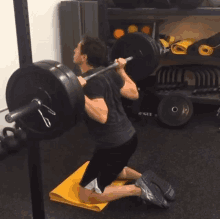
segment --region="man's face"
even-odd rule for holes
[[[77,46],[74,50],[74,55],[73,60],[75,64],[81,65],[83,62],[83,55],[81,55],[81,42],[79,42]]]

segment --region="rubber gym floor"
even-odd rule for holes
[[[89,160],[95,145],[88,135],[87,129],[83,123],[76,126],[59,138],[52,140],[42,141],[40,145],[41,153],[43,181],[45,214],[47,219],[70,219],[74,218],[81,219],[128,219],[132,218],[169,219],[215,219],[220,218],[220,149],[220,134],[218,130],[220,126],[220,119],[217,119],[216,114],[217,107],[205,107],[203,105],[195,109],[195,114],[188,125],[181,129],[169,129],[159,126],[155,119],[149,118],[147,123],[144,127],[139,121],[133,121],[139,137],[139,147],[131,159],[129,166],[141,172],[150,169],[172,184],[176,192],[176,201],[171,203],[170,209],[166,210],[150,204],[143,204],[138,197],[131,197],[125,198],[109,203],[105,209],[101,212],[96,212],[60,203],[50,201],[48,193],[74,172],[80,166],[86,161]],[[32,217],[27,160],[27,148],[24,148],[16,154],[8,157],[0,163],[0,204],[0,219],[28,219]]]

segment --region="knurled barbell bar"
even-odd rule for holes
[[[85,101],[81,85],[79,83],[77,78],[73,72],[65,66],[65,70],[71,75],[71,79],[59,69],[64,69],[64,65],[55,63],[50,60],[39,62],[29,66],[25,69],[19,69],[9,80],[6,95],[8,105],[11,112],[5,116],[5,120],[9,123],[18,122],[19,126],[32,132],[34,138],[41,139],[41,138],[48,139],[59,136],[64,132],[61,130],[67,130],[72,127],[78,122],[76,117],[78,117],[84,110]],[[97,75],[117,66],[119,64],[115,63],[93,74],[84,78],[86,81]],[[47,94],[43,99],[42,96],[38,96],[38,87]],[[60,103],[49,101],[54,98]],[[125,60],[130,61],[134,57],[130,57]],[[25,84],[23,91],[21,88],[22,84]],[[19,99],[17,104],[15,99]],[[55,95],[60,96],[56,99]],[[18,106],[23,105],[22,108]],[[42,81],[46,79],[46,82]]]
[[[33,111],[36,110],[41,109],[39,108],[43,107],[47,108],[49,112],[53,115],[56,115],[56,113],[47,106],[43,104],[41,100],[37,98],[34,98],[29,104],[17,109],[10,113],[5,116],[6,121],[9,123],[11,123]],[[70,70],[65,66],[59,63],[54,61],[48,60],[49,61],[44,61],[45,63],[50,64],[51,64],[53,67],[55,63],[55,66],[60,68],[61,66],[61,69],[66,70],[66,74],[70,77],[69,78],[74,80],[73,74],[71,71],[67,71]],[[113,63],[107,67],[102,69],[99,71],[83,78],[86,80],[88,80],[97,75],[107,71],[110,69],[117,67],[118,65],[117,63]],[[133,57],[129,57],[125,59],[127,62],[133,59]],[[50,126],[47,120],[45,118],[45,123],[49,125]],[[46,95],[51,99],[48,94]],[[39,89],[37,90],[43,90],[41,89],[43,88]],[[141,52],[140,53],[141,55]]]
[[[6,100],[9,112],[5,117],[7,122],[11,122],[16,121],[19,127],[26,131],[29,137],[39,140],[44,139],[52,139],[58,137],[70,129],[80,121],[84,112],[85,102],[83,90],[74,72],[66,66],[59,62],[48,60],[43,60],[26,66],[15,71],[9,79],[6,89]],[[130,33],[121,38],[113,45],[111,53],[111,61],[120,58],[126,58],[127,62],[125,69],[129,76],[135,81],[144,79],[149,75],[153,73],[158,66],[161,55],[156,41],[146,34],[140,33]],[[108,70],[118,65],[115,63],[106,68],[102,67],[97,72],[92,75],[86,75],[85,80],[88,80],[101,73],[108,74]]]

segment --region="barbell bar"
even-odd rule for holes
[[[16,120],[16,124],[24,130],[30,138],[38,140],[47,139],[53,139],[61,135],[72,128],[80,121],[85,111],[85,101],[83,89],[77,77],[71,69],[59,62],[50,60],[42,60],[17,69],[11,76],[8,81],[6,88],[6,100],[9,112],[5,117],[6,121],[10,123]],[[155,40],[147,34],[139,33],[132,33],[126,35],[118,40],[111,49],[111,61],[120,58],[124,58],[127,62],[125,70],[134,82],[145,79],[148,75],[152,74],[158,65],[161,55],[162,55]],[[112,72],[107,72],[109,69],[117,67],[118,63],[114,63],[106,68],[101,67],[101,70],[90,75],[85,74],[84,79],[88,80],[97,75],[106,72],[106,76]]]
[[[36,110],[38,110],[43,106],[45,106],[40,99],[33,99],[30,103],[24,106],[9,113],[5,116],[5,120],[9,123],[10,123],[14,122],[19,119]],[[118,63],[113,63],[107,67],[97,72],[96,72],[91,75],[85,77],[83,78],[87,81],[92,78],[98,75],[99,74],[106,72],[106,71],[117,67],[118,65]],[[126,61],[126,62],[130,61],[135,57],[129,57],[125,59]],[[49,110],[53,110],[51,109],[48,107]],[[141,55],[141,50],[140,53]]]
[[[101,73],[106,72],[106,71],[114,68],[118,66],[118,63],[114,63],[105,68],[89,76],[83,77],[85,80],[88,80],[97,75]],[[125,59],[126,61],[127,62],[132,60],[133,59],[132,55],[131,57],[129,57]],[[141,51],[140,52],[141,54]]]

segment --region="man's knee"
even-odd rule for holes
[[[127,169],[126,165],[120,173],[119,172],[118,178],[122,179],[126,179],[126,167]]]
[[[84,203],[88,203],[89,204],[90,203],[90,199],[91,195],[93,192],[93,190],[86,189],[80,186],[79,189],[79,197],[80,201]]]

